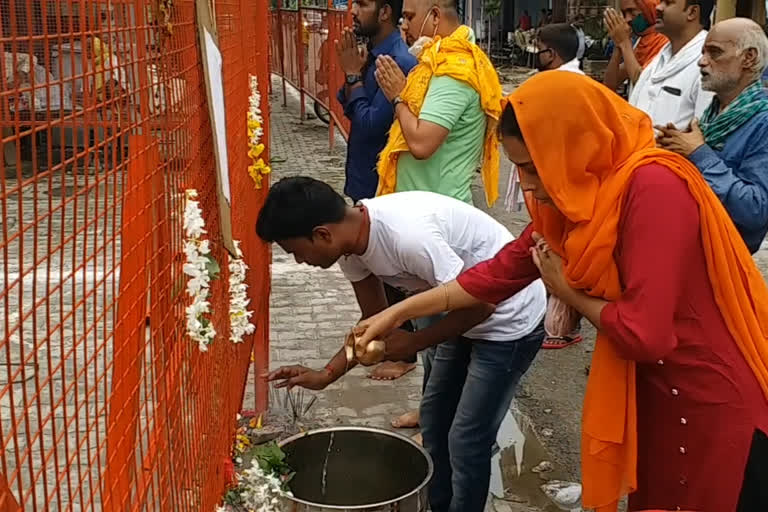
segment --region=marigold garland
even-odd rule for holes
[[[250,74],[250,86],[251,94],[249,98],[249,109],[247,113],[248,155],[251,160],[251,164],[248,168],[248,173],[253,180],[257,189],[261,189],[263,177],[271,172],[271,169],[261,156],[265,148],[264,144],[259,141],[263,135],[263,119],[261,114],[260,105],[261,98],[258,88],[258,80],[256,76]]]

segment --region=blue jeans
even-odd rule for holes
[[[489,489],[491,452],[498,430],[514,396],[517,384],[532,362],[540,348],[545,335],[542,323],[530,334],[520,339],[501,342],[495,341],[471,340],[463,337],[445,342],[436,347],[420,409],[420,421],[424,447],[432,457],[434,464],[434,474],[429,490],[430,507],[433,512],[484,512]]]
[[[423,369],[423,375],[422,394],[424,393],[429,377],[431,371],[432,363],[437,346],[432,346],[425,349],[420,352]],[[412,324],[415,330],[425,329],[440,320],[445,316],[445,313],[441,313],[433,316],[419,318],[412,320]]]

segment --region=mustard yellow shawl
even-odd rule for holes
[[[401,97],[403,101],[415,115],[419,115],[428,90],[430,81],[433,76],[448,76],[466,83],[478,92],[482,108],[488,119],[484,143],[482,173],[486,199],[489,206],[493,204],[498,197],[499,157],[498,140],[496,134],[496,127],[501,114],[502,91],[496,70],[484,52],[475,44],[469,41],[470,29],[466,26],[461,26],[446,38],[437,37],[433,42],[426,44],[419,58],[419,63],[411,70]],[[377,195],[382,195],[394,192],[397,180],[397,162],[400,153],[409,151],[399,121],[395,120],[389,134],[388,142],[381,153],[378,165],[379,183]]]

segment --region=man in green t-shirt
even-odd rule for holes
[[[397,164],[396,192],[418,190],[439,193],[472,204],[471,185],[474,173],[481,164],[487,121],[479,93],[467,83],[448,76],[432,76],[421,111],[416,116],[405,104],[398,101],[406,81],[405,76],[388,66],[388,59],[382,56],[377,63],[377,78],[385,95],[395,103],[395,115],[400,124],[409,152],[400,153]],[[403,26],[409,46],[419,48],[436,36],[447,37],[454,33],[460,26],[455,0],[405,0],[403,7]],[[474,44],[474,35],[470,30],[468,39]]]
[[[479,94],[467,84],[448,76],[436,76],[431,79],[427,95],[417,121],[434,124],[435,140],[442,139],[441,143],[435,145],[422,154],[404,153],[398,159],[396,192],[413,190],[430,191],[449,196],[471,204],[472,197],[470,188],[474,173],[481,161],[486,125],[486,116],[480,105]]]

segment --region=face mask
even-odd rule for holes
[[[426,36],[421,36],[410,48],[409,46],[408,52],[415,57],[418,57],[422,53],[424,46],[431,42],[432,42],[433,38]]]
[[[647,30],[651,25],[645,18],[642,14],[638,14],[632,21],[630,24],[632,30],[636,35],[640,35]]]
[[[430,17],[434,15],[434,11],[431,11],[425,18],[420,29],[419,36],[412,46],[408,50],[410,54],[416,57],[420,55],[423,50],[424,46],[433,40],[437,30],[436,26],[432,36],[426,36],[422,35],[425,26]]]
[[[544,71],[548,70],[554,58],[554,51],[551,49],[546,49],[536,53],[536,57],[535,66],[538,71]],[[545,64],[542,60],[542,54],[553,54],[549,61]]]

